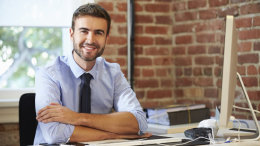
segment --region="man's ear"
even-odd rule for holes
[[[72,28],[69,29],[70,35],[70,39],[73,40],[73,36],[74,32]]]

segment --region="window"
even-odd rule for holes
[[[94,2],[94,0],[23,0],[25,1],[17,0],[1,0],[0,3],[0,68],[0,110],[4,107],[8,107],[8,105],[17,107],[20,95],[27,92],[33,92],[35,71],[38,67],[43,66],[54,60],[58,55],[65,55],[72,50],[72,45],[69,36],[69,28],[71,25],[71,20],[73,12],[78,6],[90,2]]]

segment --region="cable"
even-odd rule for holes
[[[175,145],[176,146],[180,146],[188,144],[197,140],[201,138],[209,140],[211,144],[211,140],[209,138],[203,137],[198,137],[190,141],[183,143]],[[214,140],[214,142],[215,142],[215,141]]]
[[[233,107],[239,109],[243,110],[252,111],[248,108],[245,108],[234,105],[233,106]],[[260,111],[254,110],[253,109],[254,112],[260,114]]]

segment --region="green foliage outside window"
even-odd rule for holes
[[[40,28],[18,27],[0,27],[0,88],[28,88],[34,87],[34,82],[35,72],[39,66],[43,66],[51,62],[58,56],[62,54],[62,28]]]

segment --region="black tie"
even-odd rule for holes
[[[81,77],[83,86],[82,85],[81,93],[80,108],[80,113],[91,113],[91,96],[90,81],[92,79],[92,75],[88,73],[83,73]]]

